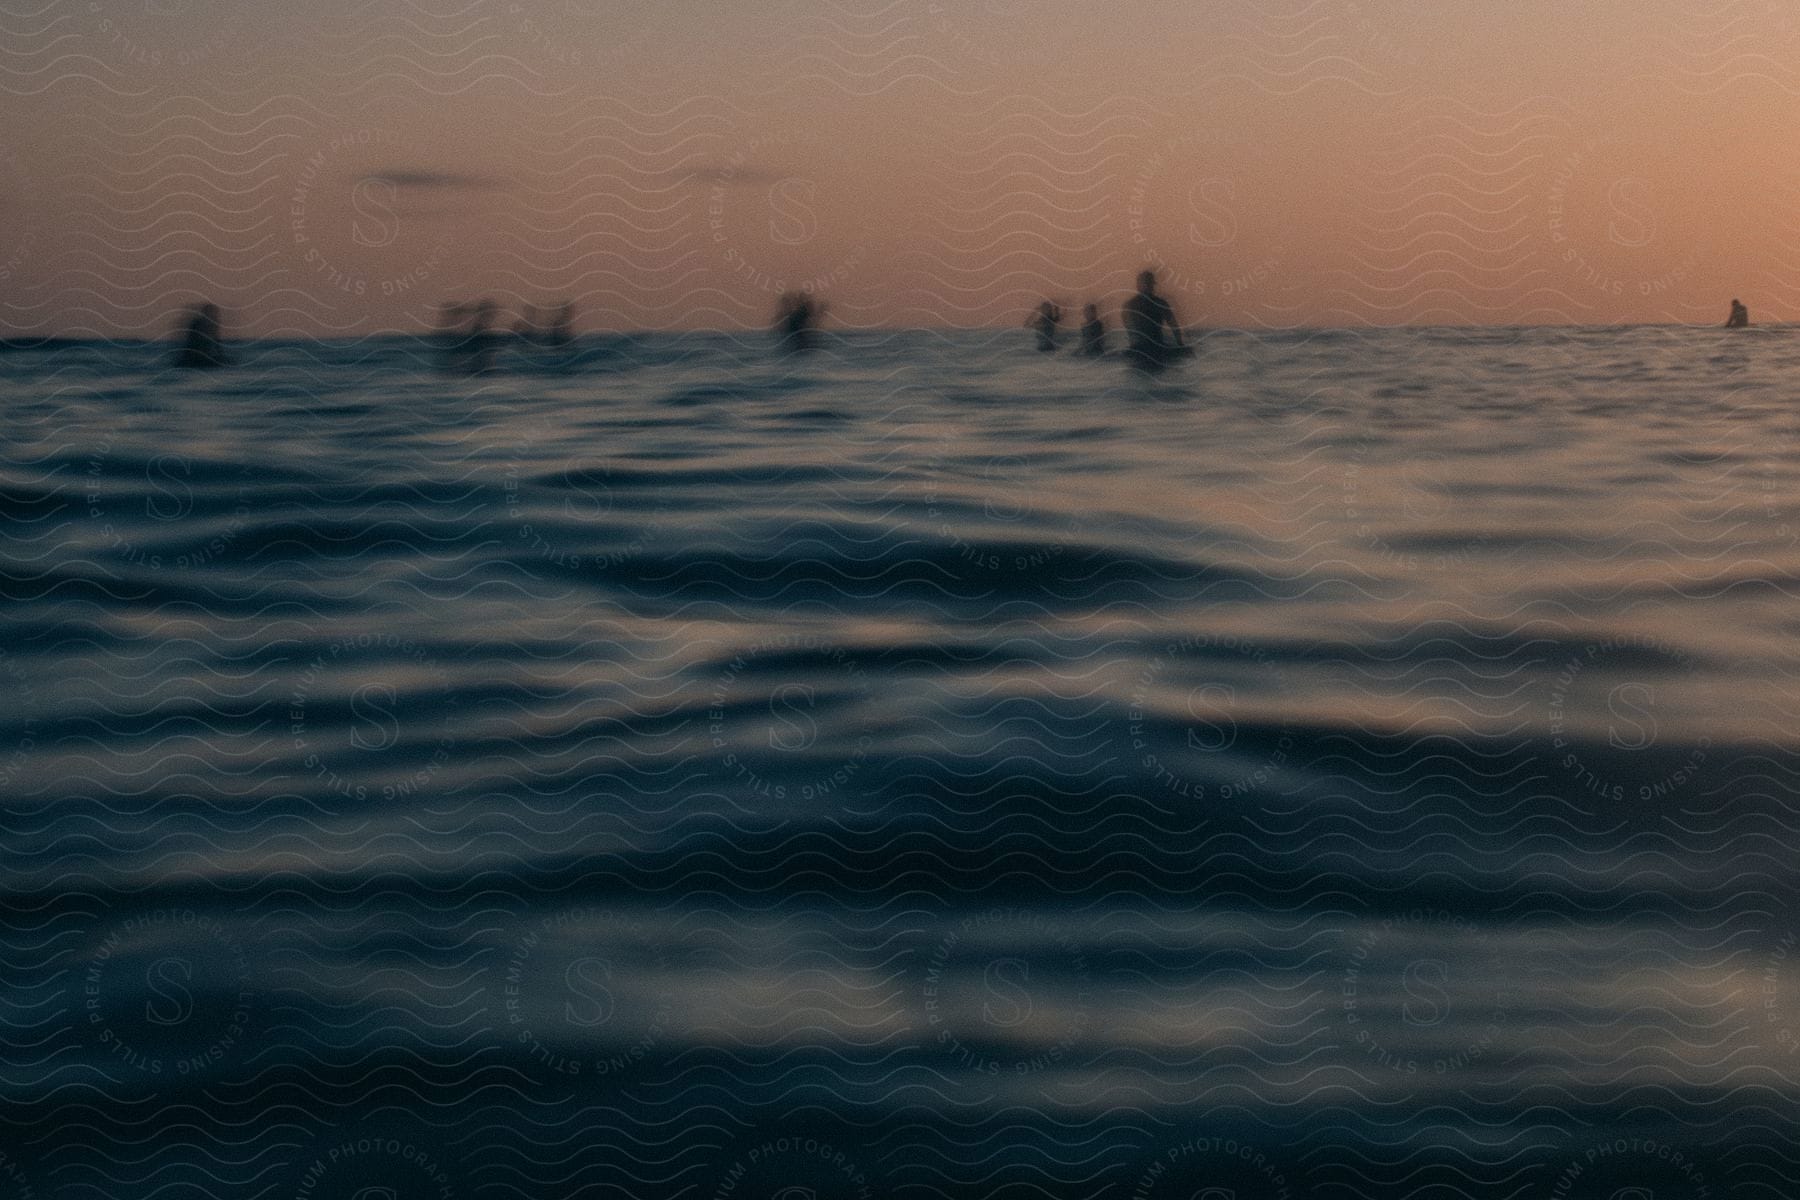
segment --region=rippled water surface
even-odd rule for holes
[[[4,354],[4,886],[6,1180],[36,1196],[1452,1196],[1791,1196],[1800,973],[1796,917],[1800,332],[1634,329],[1210,335],[1200,361],[1158,379],[1026,349],[1022,332],[855,334],[801,360],[725,335],[598,337],[478,379],[444,376],[412,340],[252,346],[224,373],[174,376],[150,345],[76,345]]]

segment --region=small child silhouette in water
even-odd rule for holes
[[[1056,350],[1058,330],[1062,319],[1062,309],[1051,301],[1045,299],[1028,320],[1027,326],[1035,330],[1037,337],[1037,350],[1045,352]]]
[[[1731,302],[1730,314],[1726,323],[1726,328],[1743,328],[1749,326],[1749,318],[1747,309],[1739,300],[1734,298]]]

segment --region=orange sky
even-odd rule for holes
[[[60,0],[34,19],[0,14],[0,88],[0,328],[35,333],[159,333],[187,299],[216,298],[242,333],[308,334],[422,327],[440,300],[486,293],[508,304],[576,297],[583,328],[730,327],[762,323],[782,286],[814,286],[843,325],[1016,324],[1038,297],[1117,299],[1140,264],[1155,264],[1186,322],[1235,326],[1720,320],[1734,295],[1761,321],[1799,318],[1800,180],[1785,151],[1800,123],[1800,5],[1768,3],[1325,0],[1126,0],[1106,6],[1051,0],[796,0],[730,9],[696,0],[478,0],[318,4],[272,16],[223,0],[118,0],[110,7]]]

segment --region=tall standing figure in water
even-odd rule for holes
[[[1090,303],[1084,306],[1083,322],[1080,328],[1080,354],[1089,357],[1102,357],[1106,352],[1106,327],[1096,304]]]
[[[218,305],[203,302],[190,308],[183,335],[182,345],[176,355],[175,366],[186,369],[211,369],[226,365],[221,329],[221,314]]]
[[[1191,355],[1192,351],[1186,344],[1171,304],[1156,293],[1156,277],[1152,270],[1144,270],[1138,276],[1136,294],[1123,306],[1122,315],[1128,339],[1126,357],[1133,367],[1145,370],[1162,369],[1173,359]],[[1164,339],[1165,328],[1170,336]]]

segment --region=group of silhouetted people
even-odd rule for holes
[[[1156,292],[1156,273],[1147,269],[1137,276],[1137,290],[1120,311],[1128,343],[1121,357],[1131,366],[1145,370],[1159,370],[1177,359],[1192,356],[1170,303]],[[1076,353],[1084,357],[1106,357],[1108,332],[1096,303],[1085,304]],[[1041,352],[1056,352],[1063,310],[1047,299],[1035,310],[1025,324],[1035,333],[1037,349]]]
[[[1137,277],[1137,291],[1124,305],[1121,312],[1128,343],[1121,356],[1131,366],[1145,370],[1160,370],[1173,361],[1193,355],[1169,302],[1157,293],[1155,272],[1146,269]],[[793,291],[781,295],[772,327],[777,347],[786,352],[810,351],[818,346],[818,327],[826,306],[809,292]],[[1046,299],[1032,313],[1025,325],[1035,333],[1037,349],[1046,353],[1057,350],[1064,313],[1057,303]],[[1097,305],[1091,302],[1084,307],[1077,354],[1087,357],[1103,357],[1108,354],[1106,325]]]
[[[491,370],[501,345],[509,339],[517,344],[565,347],[572,342],[575,305],[567,301],[547,310],[528,304],[508,335],[496,328],[501,309],[493,300],[485,298],[474,302],[447,302],[439,307],[438,328],[447,368],[458,373],[480,374]]]
[[[554,347],[566,346],[572,341],[575,304],[566,301],[552,308],[541,308],[534,304],[526,305],[523,313],[514,326],[514,337],[520,341]]]
[[[509,335],[496,328],[501,309],[492,299],[446,303],[439,306],[438,331],[446,365],[452,372],[480,374],[491,370],[503,341],[565,348],[572,342],[575,305],[566,301],[548,309],[528,304]],[[1194,356],[1169,302],[1157,293],[1155,272],[1146,269],[1138,274],[1136,291],[1120,310],[1127,343],[1120,357],[1135,369],[1158,371],[1178,359]],[[208,369],[227,365],[218,305],[197,302],[185,311],[175,363],[179,368]],[[795,291],[781,295],[773,328],[779,349],[790,353],[811,350],[818,346],[818,327],[827,306],[809,292]],[[1056,352],[1064,312],[1055,302],[1045,299],[1025,322],[1034,333],[1038,351]],[[1099,359],[1108,355],[1108,330],[1096,303],[1085,304],[1076,354]],[[1725,328],[1747,328],[1750,324],[1747,306],[1733,298]]]
[[[486,298],[468,302],[445,302],[438,307],[438,336],[446,367],[453,372],[479,374],[492,370],[499,350],[507,342],[564,348],[572,342],[575,305],[569,301],[544,309],[528,304],[508,334],[498,328],[502,309],[495,301]],[[1156,292],[1156,274],[1147,270],[1138,275],[1137,290],[1121,309],[1127,344],[1122,357],[1134,367],[1157,370],[1177,358],[1191,356],[1170,303]],[[226,365],[219,306],[204,302],[189,308],[175,365],[185,368],[210,368]],[[781,295],[774,324],[778,348],[789,353],[817,348],[818,328],[827,307],[810,292],[794,291]],[[1091,358],[1108,354],[1106,325],[1095,303],[1084,306],[1078,353]],[[1035,331],[1039,351],[1056,351],[1063,314],[1059,306],[1046,299],[1026,323]],[[1734,301],[1733,323],[1743,309]]]
[[[500,310],[493,300],[484,299],[472,302],[447,302],[439,306],[438,329],[446,368],[456,372],[478,374],[492,369],[500,337],[495,327]]]
[[[482,373],[492,369],[496,355],[506,341],[557,348],[566,347],[573,341],[574,303],[564,302],[547,309],[528,304],[509,335],[497,328],[502,309],[492,299],[469,302],[447,302],[439,306],[438,336],[447,369],[461,373]],[[174,366],[185,369],[210,369],[229,364],[223,341],[220,308],[213,303],[196,303],[183,314]]]

